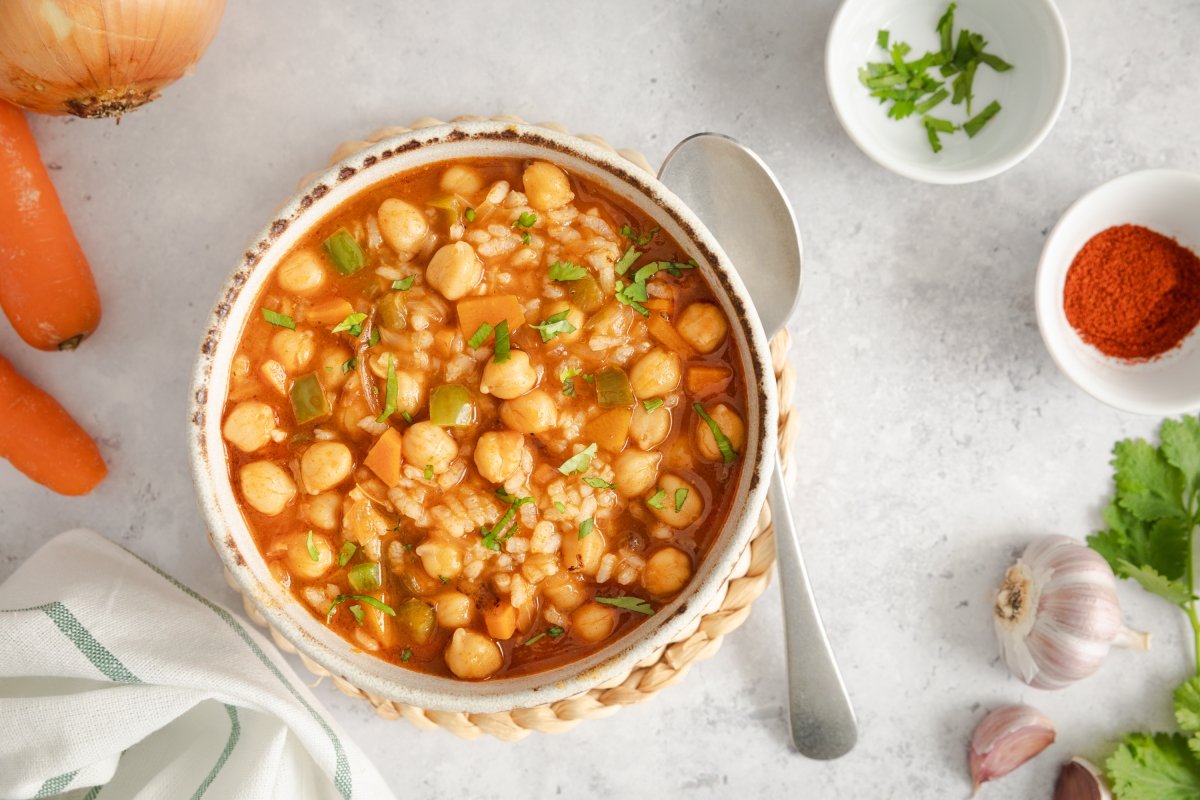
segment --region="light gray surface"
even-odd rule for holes
[[[232,605],[194,507],[184,448],[184,408],[193,352],[216,291],[249,236],[338,141],[421,115],[514,112],[531,119],[556,119],[661,159],[675,141],[701,128],[734,134],[762,154],[792,195],[805,239],[806,290],[795,324],[801,434],[794,499],[818,599],[859,713],[863,736],[853,755],[829,765],[805,761],[787,752],[780,620],[773,591],[718,655],[652,702],[554,738],[535,736],[514,747],[493,741],[469,742],[374,719],[368,708],[324,686],[319,693],[405,797],[601,796],[965,797],[965,742],[986,707],[1016,699],[1034,703],[1059,722],[1060,740],[1041,760],[986,791],[994,799],[1048,796],[1057,762],[1075,753],[1103,758],[1120,731],[1170,724],[1169,690],[1188,673],[1182,618],[1130,586],[1120,590],[1130,622],[1156,635],[1152,654],[1114,654],[1100,674],[1064,693],[1039,693],[1005,676],[992,641],[987,599],[1012,554],[1036,532],[1088,533],[1108,487],[1107,450],[1119,436],[1149,434],[1157,422],[1100,407],[1058,375],[1041,345],[1033,318],[1032,278],[1045,231],[1075,197],[1105,179],[1146,166],[1200,169],[1196,84],[1180,72],[1196,59],[1200,11],[1191,0],[1063,1],[1074,53],[1073,82],[1064,115],[1043,146],[1025,164],[989,182],[958,188],[926,187],[889,174],[863,157],[841,133],[826,99],[820,63],[832,2],[526,4],[256,2],[235,2],[199,72],[120,124],[38,119],[35,132],[103,288],[106,318],[99,334],[75,355],[35,354],[0,325],[0,351],[61,398],[100,439],[113,475],[91,498],[66,501],[32,486],[0,463],[0,578],[57,531],[80,524],[97,528],[211,596]]]

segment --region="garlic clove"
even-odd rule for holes
[[[1112,800],[1112,795],[1098,769],[1085,759],[1076,757],[1062,766],[1055,788],[1054,800]]]
[[[983,783],[1002,777],[1028,761],[1054,742],[1056,735],[1055,727],[1050,719],[1032,707],[1021,705],[1012,705],[995,709],[983,718],[975,730],[969,752],[969,761],[974,791],[978,790]]]

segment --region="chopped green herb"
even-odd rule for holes
[[[363,625],[364,615],[361,605],[356,604],[349,607],[350,612],[358,624]]]
[[[610,483],[598,477],[585,477],[581,480],[589,486],[596,489],[611,489],[615,488],[615,484]]]
[[[518,509],[524,505],[535,502],[533,497],[516,497],[507,493],[502,488],[498,488],[495,493],[503,501],[509,503],[509,507],[503,516],[490,528],[482,527],[480,532],[483,539],[483,545],[489,549],[499,551],[500,545],[514,534],[520,524],[514,520]],[[506,529],[511,522],[511,526]]]
[[[400,659],[403,662],[407,662],[412,659],[413,653],[411,648],[406,648],[402,652]]]
[[[495,328],[495,343],[493,359],[494,363],[503,363],[508,361],[510,357],[510,341],[509,330],[507,319],[500,321]]]
[[[953,33],[954,15],[957,3],[951,2],[943,16],[939,20],[936,26],[936,30],[939,35],[940,41],[941,53],[945,58],[950,58],[953,53]]]
[[[423,471],[423,475],[424,479],[428,481],[433,479],[434,475],[434,471],[431,464],[427,464]]]
[[[521,237],[523,244],[528,245],[531,243],[532,239],[530,232],[524,232]]]
[[[1001,110],[1001,104],[997,101],[992,101],[983,111],[963,124],[963,130],[972,138],[977,135],[984,126]]]
[[[645,234],[639,234],[628,225],[623,225],[619,230],[620,234],[631,240],[637,247],[644,247],[652,241],[655,235],[659,232],[660,228],[657,225]]]
[[[356,551],[357,547],[353,542],[346,541],[342,546],[340,550],[338,563],[340,567],[345,567]]]
[[[561,627],[556,625],[550,627],[546,632],[550,637],[555,638],[562,636],[566,631]]]
[[[390,606],[375,598],[368,595],[363,595],[353,594],[351,595],[338,595],[333,601],[327,613],[326,620],[326,624],[330,623],[334,612],[339,605],[344,602],[350,600],[357,600],[372,606],[385,613],[391,616],[395,616],[395,611]]]
[[[380,340],[381,335],[378,327],[374,327],[371,331],[368,341],[368,347],[374,347]]]
[[[348,276],[354,274],[363,268],[366,264],[366,255],[356,240],[345,228],[339,230],[324,241],[323,246],[325,252],[341,275]]]
[[[678,513],[681,511],[690,491],[685,488],[679,488],[675,490],[674,497],[674,504],[675,512]]]
[[[538,330],[544,343],[549,342],[560,334],[569,334],[574,332],[578,329],[567,319],[570,310],[568,309],[552,315],[540,324],[530,324],[531,328]]]
[[[491,335],[493,330],[492,326],[488,323],[484,322],[475,331],[468,340],[467,345],[474,349],[481,347]]]
[[[394,290],[403,291],[407,291],[411,289],[415,281],[415,276],[411,275],[395,281],[394,280],[390,287]]]
[[[545,637],[548,634],[545,632],[541,632],[527,639],[524,643],[525,646],[530,646]]]
[[[573,378],[580,374],[578,370],[572,366],[568,366],[563,369],[559,376],[562,383],[562,393],[568,397],[574,397],[576,394]]]
[[[626,285],[621,279],[615,281],[616,299],[621,303],[629,306],[642,315],[649,316],[649,311],[641,304],[648,299],[648,294],[644,283],[633,283]]]
[[[621,596],[612,598],[604,597],[596,597],[595,602],[643,614],[649,616],[654,614],[655,610],[644,599],[633,596]]]
[[[595,375],[591,373],[585,373],[580,376],[584,379],[584,381],[590,384],[595,384]]]
[[[731,442],[712,417],[706,412],[701,404],[697,402],[692,406],[696,412],[707,425],[716,442],[724,463],[730,463],[737,459],[737,454]]]
[[[564,475],[569,475],[576,472],[583,472],[587,470],[592,458],[597,452],[597,444],[593,443],[565,461],[557,470]]]
[[[624,275],[629,268],[630,268],[642,254],[635,247],[630,246],[621,257],[614,265],[614,269],[618,275]]]
[[[939,132],[947,133],[951,133],[957,130],[957,126],[947,120],[927,116],[922,119],[932,150],[936,153],[941,151],[942,147],[939,136]]]
[[[293,318],[287,315],[279,313],[269,309],[263,308],[261,310],[264,318],[269,324],[294,330],[296,326]]]
[[[1003,72],[1013,69],[1012,65],[1001,58],[993,54],[984,52],[978,53],[978,60],[987,65],[997,72]]]
[[[653,412],[664,404],[664,400],[661,398],[653,398],[643,401],[643,406],[646,412],[649,413]]]
[[[532,212],[522,212],[513,223],[514,226],[519,226],[523,228],[530,228],[537,222],[537,215]]]
[[[342,363],[342,373],[347,374],[356,368],[357,364],[357,358],[353,357]]]
[[[413,417],[408,411],[404,411],[401,415],[402,419],[408,424],[413,424]]]
[[[567,261],[557,261],[551,265],[548,272],[550,279],[557,281],[574,281],[582,279],[589,275],[588,271],[583,267],[577,264]]]
[[[889,44],[889,31],[882,29],[878,31],[876,40],[877,46],[887,51]]]
[[[308,555],[313,562],[320,562],[320,553],[315,544],[313,531],[310,529],[307,534],[307,538],[306,543]]]
[[[589,517],[579,524],[578,539],[582,540],[588,536],[594,529],[595,525],[593,517]]]
[[[442,575],[438,575],[440,581],[443,585],[448,584],[448,583],[450,579],[446,576]]]
[[[396,411],[397,406],[398,384],[395,366],[395,358],[389,353],[385,393],[385,404],[382,412],[376,420],[378,422],[386,422]]]
[[[333,328],[331,332],[334,333],[348,332],[353,336],[359,336],[362,332],[363,328],[363,324],[367,318],[367,314],[363,313],[351,313]]]
[[[562,514],[566,513],[566,506],[561,502],[557,501],[552,504],[558,513]]]
[[[472,208],[467,208],[464,215],[467,222],[470,223],[474,222],[476,218],[476,211]]]
[[[654,493],[646,501],[647,505],[657,510],[661,510],[665,508],[667,495],[666,491],[658,487]]]

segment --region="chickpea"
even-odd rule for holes
[[[414,416],[422,406],[425,388],[422,378],[418,375],[405,370],[396,370],[396,410],[398,414],[407,413]]]
[[[705,354],[712,353],[723,343],[728,333],[728,324],[722,311],[713,303],[699,302],[690,305],[680,314],[675,323],[676,330],[687,342],[699,352]]]
[[[562,207],[571,201],[574,197],[568,178],[564,171],[552,164],[543,161],[534,163],[525,169],[523,176],[524,190],[531,206],[538,210],[550,210]]]
[[[454,439],[442,428],[428,421],[422,421],[414,424],[404,433],[402,450],[406,462],[419,468],[430,466],[436,475],[445,471],[458,454],[458,446]]]
[[[501,404],[499,412],[501,420],[509,429],[523,433],[535,434],[543,432],[557,425],[557,406],[549,394],[541,390],[533,390],[523,396],[509,400]]]
[[[498,364],[493,357],[484,367],[479,388],[481,393],[490,394],[504,400],[510,400],[521,396],[533,389],[537,381],[537,374],[532,365],[528,354],[519,350],[511,350],[509,358],[505,361]]]
[[[633,442],[643,450],[649,450],[663,443],[670,433],[672,422],[672,414],[670,409],[661,406],[653,411],[648,412],[642,404],[638,403],[634,407],[631,419],[629,434]]]
[[[642,584],[649,593],[656,597],[668,597],[674,595],[682,589],[691,578],[693,570],[690,557],[678,548],[668,546],[657,551],[648,560],[642,572]]]
[[[679,386],[681,375],[681,365],[679,357],[675,354],[657,348],[649,351],[630,370],[629,376],[632,387],[638,398],[643,399],[667,395]]]
[[[480,282],[483,276],[483,265],[470,244],[460,241],[442,246],[434,255],[426,268],[426,281],[449,300],[454,301],[463,297]]]
[[[470,597],[460,592],[455,591],[441,594],[435,598],[436,607],[435,611],[438,625],[443,628],[450,629],[466,627],[470,624],[474,615],[474,606]]]
[[[359,422],[366,417],[373,416],[360,390],[352,392],[343,392],[337,402],[334,412],[334,419],[344,434],[353,439],[361,439],[371,435],[359,426]]]
[[[244,453],[254,452],[268,443],[276,424],[276,417],[273,408],[265,403],[254,401],[243,401],[233,408],[227,416],[222,429],[224,438]]]
[[[276,280],[281,289],[290,294],[304,296],[312,295],[323,287],[328,277],[321,257],[315,250],[305,249],[290,254],[279,266],[276,273]]]
[[[269,461],[256,461],[242,467],[239,473],[242,495],[248,505],[263,514],[270,516],[279,515],[292,500],[296,493],[296,486],[291,476],[277,464]]]
[[[338,485],[350,475],[354,465],[353,455],[348,447],[341,442],[327,441],[320,441],[307,448],[300,459],[300,468],[302,481],[309,494],[319,494]]]
[[[665,472],[659,479],[656,490],[665,491],[661,509],[648,506],[651,512],[662,522],[676,529],[686,528],[696,522],[701,516],[704,510],[704,501],[696,487],[677,475]],[[681,489],[687,492],[678,511],[675,510],[676,502],[676,492]]]
[[[481,476],[491,483],[502,484],[520,468],[524,447],[524,436],[514,431],[485,432],[479,438],[474,451],[474,462]]]
[[[294,374],[304,369],[313,358],[315,351],[314,337],[312,331],[302,330],[292,330],[284,328],[279,330],[273,335],[270,345],[270,350],[275,360],[279,362],[287,373]]]
[[[594,602],[589,602],[574,611],[571,615],[571,622],[574,633],[585,641],[593,643],[602,641],[610,636],[616,628],[617,614],[616,610],[612,607]]]
[[[390,197],[380,205],[377,214],[380,232],[385,242],[400,255],[409,256],[416,252],[429,232],[429,222],[419,208],[403,200]]]
[[[326,536],[319,534],[312,534],[313,549],[319,557],[314,561],[308,547],[309,534],[306,532],[289,535],[287,539],[286,558],[288,569],[293,576],[306,580],[314,580],[324,575],[334,563],[334,553],[332,545]]]
[[[565,614],[573,611],[585,602],[587,596],[583,586],[583,581],[582,577],[565,572],[559,572],[545,579],[541,584],[544,594],[557,609]]]
[[[741,452],[746,443],[746,433],[744,421],[736,411],[723,402],[706,411],[729,441],[735,452]],[[697,448],[701,456],[710,461],[722,461],[722,456],[712,431],[706,422],[697,416],[696,431],[696,440]]]
[[[598,569],[600,561],[606,550],[606,541],[604,535],[596,528],[581,540],[574,534],[563,536],[561,548],[564,566],[568,571],[589,576],[594,576]]]
[[[439,186],[443,192],[467,196],[472,195],[480,191],[483,185],[483,178],[477,170],[468,166],[456,164],[447,168],[440,177]]]
[[[342,498],[337,492],[325,492],[309,498],[302,506],[301,511],[302,518],[311,525],[322,530],[332,530],[336,528],[342,513]]]
[[[329,346],[322,349],[318,355],[318,376],[326,389],[332,392],[339,390],[345,383],[349,375],[344,365],[353,357],[353,353],[348,349],[340,346]]]
[[[654,486],[662,458],[660,453],[631,449],[627,449],[618,456],[614,464],[615,480],[618,493],[627,498],[640,496]]]
[[[414,551],[421,560],[423,569],[430,577],[449,580],[455,578],[462,572],[463,566],[462,554],[459,548],[448,541],[437,539],[430,539],[417,546]]]
[[[507,640],[514,635],[517,625],[517,609],[508,602],[502,602],[484,612],[484,621],[489,635],[494,639],[501,641]]]
[[[455,630],[444,652],[444,659],[448,667],[458,678],[465,679],[479,680],[492,676],[502,665],[502,654],[499,647],[491,638],[462,627]]]
[[[575,330],[570,333],[560,333],[552,339],[548,346],[555,346],[559,344],[570,344],[578,340],[582,336],[586,317],[583,311],[567,301],[558,301],[549,305],[544,311],[547,318],[566,311],[567,315],[565,319]]]

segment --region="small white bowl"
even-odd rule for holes
[[[1083,341],[1068,321],[1063,306],[1063,293],[1068,270],[1078,251],[1096,234],[1114,225],[1137,224],[1172,238],[1200,254],[1200,175],[1174,170],[1149,170],[1132,173],[1105,183],[1077,200],[1062,216],[1045,243],[1039,265],[1036,286],[1037,321],[1047,349],[1059,368],[1075,383],[1098,400],[1128,412],[1164,416],[1195,410],[1200,405],[1200,328],[1192,331],[1179,347],[1152,361],[1130,362],[1108,357]]]
[[[948,6],[948,0],[845,0],[833,20],[826,44],[826,80],[833,107],[846,132],[866,155],[890,170],[915,180],[938,184],[960,184],[986,179],[1011,168],[1030,154],[1049,133],[1065,101],[1070,73],[1070,51],[1064,24],[1052,0],[963,0],[955,12],[954,37],[962,27],[982,34],[989,43],[987,49],[1012,64],[1014,69],[999,74],[982,64],[974,79],[975,115],[996,99],[1003,108],[974,139],[961,132],[942,135],[943,151],[933,153],[918,114],[899,121],[887,117],[889,105],[881,105],[859,81],[858,70],[868,62],[887,59],[875,43],[878,30],[889,30],[892,42],[908,42],[912,47],[908,62],[938,48],[936,24]],[[952,106],[949,97],[929,113],[933,116],[950,119],[957,124],[966,119],[965,105]]]

